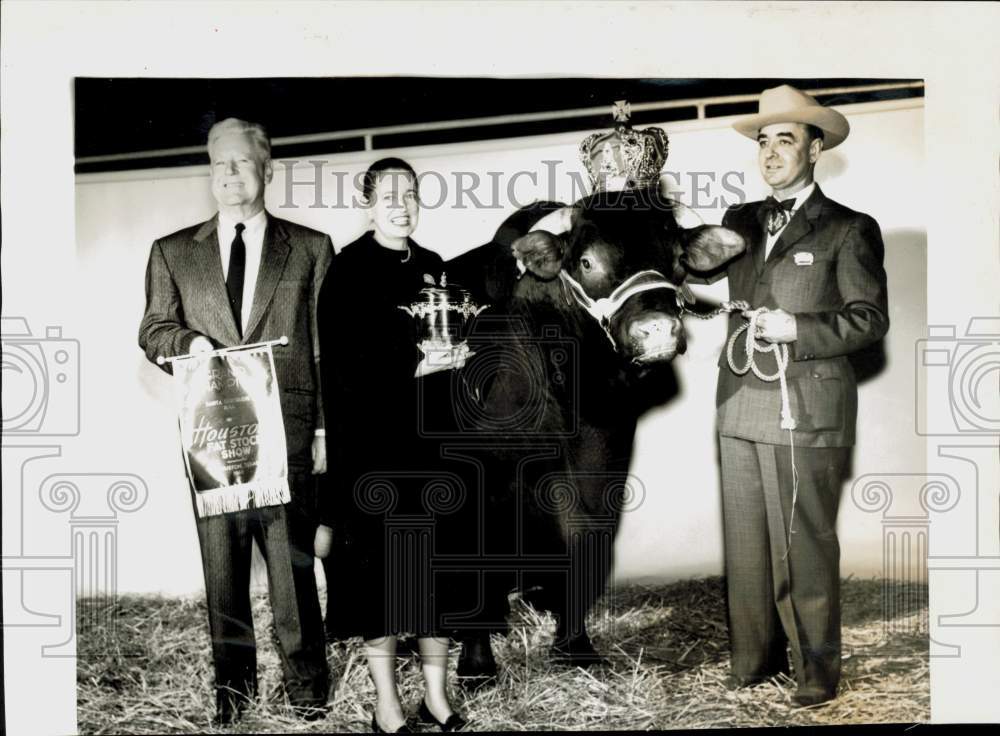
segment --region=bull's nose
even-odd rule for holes
[[[629,325],[628,330],[632,358],[635,362],[643,364],[671,360],[677,354],[684,351],[683,329],[680,320],[663,315],[652,315],[645,318],[641,318]]]
[[[649,339],[677,339],[680,328],[680,321],[663,317],[634,321],[628,328],[629,337],[634,341],[641,343]]]

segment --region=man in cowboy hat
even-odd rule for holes
[[[744,236],[748,250],[726,267],[731,300],[745,300],[752,309],[730,315],[727,346],[722,353],[717,391],[717,420],[720,445],[728,606],[732,655],[729,687],[749,687],[788,670],[788,645],[798,689],[792,700],[799,706],[815,705],[835,698],[840,674],[839,548],[835,529],[839,498],[854,442],[857,407],[856,380],[848,356],[882,338],[889,328],[882,238],[876,221],[827,198],[814,181],[814,168],[822,152],[843,143],[850,129],[844,116],[789,85],[763,91],[758,114],[735,122],[735,130],[757,142],[760,173],[774,194],[765,200],[732,207],[722,223]],[[756,350],[787,350],[786,393],[778,380],[765,381],[746,368],[751,357],[763,375],[777,376],[778,354]],[[746,332],[733,336],[753,315],[755,347],[747,356]],[[782,407],[790,409],[791,417],[783,420]]]

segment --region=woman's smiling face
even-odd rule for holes
[[[419,215],[419,204],[416,181],[410,172],[399,169],[391,169],[380,173],[369,200],[369,215],[377,233],[392,239],[409,237],[417,226]]]

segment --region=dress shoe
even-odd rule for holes
[[[382,728],[378,723],[376,714],[373,711],[372,716],[371,729],[373,733],[390,733]],[[406,722],[398,728],[391,732],[393,733],[414,733]]]
[[[792,697],[792,703],[797,707],[803,708],[818,705],[833,700],[837,694],[821,688],[807,687],[800,687]]]
[[[462,731],[467,726],[467,721],[460,715],[456,713],[452,713],[445,722],[441,722],[436,719],[430,711],[425,701],[422,701],[418,713],[419,720],[423,723],[437,725],[442,732]]]

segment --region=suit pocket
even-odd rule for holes
[[[844,393],[844,382],[840,376],[832,374],[820,367],[811,369],[790,387],[790,397],[793,415],[800,431],[826,432],[844,430],[844,424],[846,400]]]

